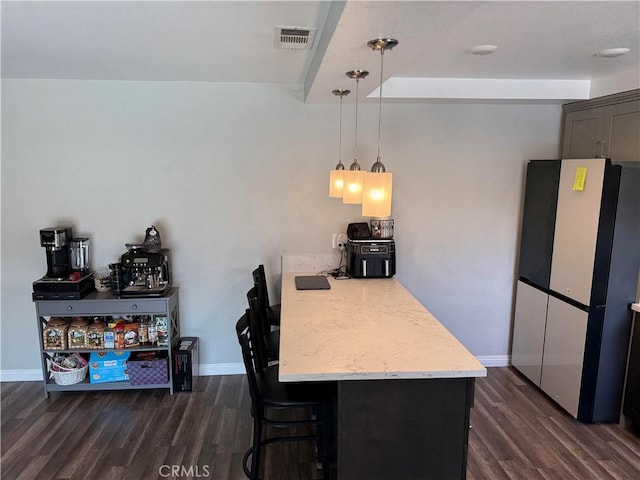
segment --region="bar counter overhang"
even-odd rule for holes
[[[423,306],[395,279],[330,279],[331,290],[297,291],[294,276],[312,274],[284,272],[282,278],[282,299],[279,378],[281,382],[334,381],[338,382],[337,423],[338,477],[342,479],[461,479],[466,477],[466,467],[470,408],[473,404],[474,378],[486,376],[485,367]]]

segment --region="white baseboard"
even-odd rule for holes
[[[199,365],[199,375],[204,376],[229,375],[244,374],[245,372],[243,363],[225,363],[223,364],[203,364]],[[0,382],[40,381],[43,381],[41,369],[20,369],[18,370],[0,370]]]
[[[492,355],[490,356],[477,356],[476,358],[486,367],[503,367],[510,366],[510,355]]]
[[[0,382],[7,382],[30,381],[42,381],[42,369],[20,369],[18,370],[0,370]]]
[[[205,376],[230,375],[245,374],[244,364],[240,363],[225,363],[221,364],[199,364],[199,376]],[[0,382],[37,381],[42,381],[42,373],[40,369],[21,369],[19,370],[0,370]],[[495,356],[478,356],[477,359],[486,367],[502,367],[510,365],[510,356],[506,355],[499,355]]]
[[[222,364],[199,364],[199,375],[203,376],[230,375],[245,374],[245,368],[243,363],[226,363]]]

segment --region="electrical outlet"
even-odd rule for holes
[[[348,237],[345,233],[337,233],[339,234],[335,234],[336,240],[336,247],[333,248],[337,248],[342,251],[345,251],[347,247],[347,243]]]
[[[341,250],[342,251],[346,250],[348,237],[345,233],[336,233],[332,235],[332,248]]]

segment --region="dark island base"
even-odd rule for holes
[[[469,421],[470,409],[473,403],[474,378],[447,378],[443,379],[377,380],[347,381],[338,382],[338,478],[353,480],[363,479],[370,480],[407,479],[433,480],[466,479]]]

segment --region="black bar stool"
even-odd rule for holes
[[[252,287],[247,293],[247,297],[249,308],[251,314],[250,325],[252,332],[255,332],[255,341],[260,363],[266,366],[270,362],[279,360],[280,330],[271,331],[271,328],[260,306],[256,287]]]
[[[286,441],[316,441],[319,456],[322,466],[324,480],[330,480],[330,450],[332,430],[332,417],[331,408],[333,395],[332,384],[313,382],[305,383],[282,383],[278,381],[278,366],[274,365],[261,369],[257,367],[256,354],[250,328],[250,313],[248,309],[236,324],[236,332],[242,351],[252,404],[253,428],[253,436],[252,445],[243,456],[243,471],[251,480],[258,480],[262,447],[272,443]],[[268,426],[280,429],[288,429],[300,427],[313,427],[314,433],[308,435],[292,434],[263,438],[263,433]],[[308,411],[308,416],[298,419],[286,419],[287,415],[278,415],[278,419],[270,416],[277,411],[288,415],[300,410],[303,415]],[[251,467],[246,466],[251,456]]]
[[[260,309],[263,313],[269,325],[274,326],[280,326],[280,318],[281,304],[270,305],[268,293],[268,289],[264,265],[260,264],[252,273],[255,288],[257,292],[259,305]]]

